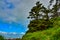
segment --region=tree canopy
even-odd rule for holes
[[[47,8],[41,3],[39,2],[41,1],[37,1],[36,4],[36,6],[32,7],[31,11],[29,13],[28,19],[29,18],[33,19],[31,20],[29,25],[28,26],[29,30],[26,32],[35,32],[35,31],[49,29],[47,28],[53,27],[54,20],[53,22],[54,18],[55,18],[60,16],[58,12],[58,11],[60,8],[60,0],[56,0],[56,2],[51,9],[50,7],[52,4],[54,0],[50,0],[50,2],[48,3],[50,3]],[[52,15],[49,15],[50,14]],[[52,21],[52,19],[53,19],[53,20]]]

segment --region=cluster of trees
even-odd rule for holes
[[[51,19],[53,19],[60,16],[58,10],[59,12],[60,6],[60,0],[56,0],[55,6],[54,4],[52,8],[50,8],[50,7],[55,0],[50,0],[50,2],[48,3],[50,3],[47,8],[43,5],[41,4],[43,3],[38,2],[40,1],[36,2],[36,6],[33,7],[29,13],[28,20],[30,17],[31,20],[29,25],[28,26],[29,30],[26,32],[35,32],[36,31],[48,29],[48,28],[53,27],[53,25],[54,21],[52,20],[51,22]],[[49,14],[50,14],[50,15],[49,16]]]

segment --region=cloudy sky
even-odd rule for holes
[[[28,28],[27,27],[27,26],[29,22],[29,20],[27,19],[30,9],[34,6],[37,1],[42,1],[40,2],[44,4],[42,5],[45,5],[47,7],[49,1],[47,0],[0,0],[0,33],[15,33],[13,34],[17,33],[21,33],[24,34]]]

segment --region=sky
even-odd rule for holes
[[[29,14],[29,12],[34,5],[35,7],[35,3],[38,1],[42,1],[40,2],[44,4],[42,5],[45,5],[47,7],[49,1],[45,0],[0,0],[0,33],[7,34],[5,33],[9,34],[7,33],[18,34],[25,34],[25,32],[29,29],[27,28],[29,23],[29,19],[27,19],[27,18]]]

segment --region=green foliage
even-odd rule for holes
[[[29,17],[27,17],[32,19],[33,18],[36,20],[38,20],[41,15],[42,17],[42,15],[38,13],[41,11],[42,7],[41,8],[42,5],[39,1],[35,4],[37,5],[33,7],[29,13]]]
[[[50,18],[48,15],[49,12],[50,14],[51,10],[45,7],[38,1],[37,3],[36,1],[36,6],[34,6],[31,10],[31,12],[29,12],[29,17],[27,18],[33,18],[35,19],[31,20],[29,25],[28,26],[29,30],[26,32],[35,32],[36,31],[48,29],[48,28],[53,27],[53,22],[49,21],[52,20],[48,18]],[[44,13],[46,15],[41,15]],[[42,13],[42,14],[39,13],[43,12]],[[41,17],[43,18],[40,18]]]
[[[4,37],[0,35],[0,40],[4,40]]]
[[[59,15],[58,11],[60,8],[60,0],[56,0],[57,1],[54,0],[50,0],[50,3],[49,8],[52,4],[53,6],[53,9],[52,7],[51,11],[54,15],[54,17],[58,17]],[[53,5],[53,2],[55,1],[55,4]]]
[[[53,21],[52,20],[54,19],[52,19],[48,21],[46,21],[42,19],[38,20],[32,20],[28,26],[29,30],[28,29],[27,33],[30,32],[34,32],[47,29],[53,27]]]
[[[35,32],[33,33],[28,33],[22,38],[25,40],[60,40],[60,27],[56,28],[51,28],[47,30]]]
[[[37,1],[36,6],[34,6],[31,10],[30,14],[28,18],[33,18],[35,19],[31,20],[29,25],[28,26],[29,30],[26,32],[28,33],[24,35],[23,40],[60,40],[60,16],[59,18],[60,15],[58,15],[58,11],[60,7],[60,0],[56,0],[55,6],[54,4],[52,9],[49,8],[52,4],[54,1],[55,0],[50,0],[50,6],[49,4],[48,8],[44,7],[45,6],[41,6],[43,5],[38,2]],[[46,15],[41,15],[39,13],[41,12],[45,14]],[[48,14],[50,13],[51,15],[51,13],[54,14],[49,17]],[[41,20],[40,18],[42,16]],[[51,16],[51,20],[50,18]],[[39,5],[40,5],[40,6],[39,7]],[[46,18],[46,19],[45,20],[45,18]],[[42,30],[44,31],[41,31]]]
[[[54,24],[53,24],[55,20],[54,20],[56,17],[59,17],[59,15],[58,15],[58,11],[60,7],[60,1],[59,0],[56,0],[56,3],[53,5],[53,8],[51,9],[49,8],[52,4],[54,2],[54,0],[50,0],[50,5],[47,8],[38,1],[38,2],[36,2],[36,6],[32,7],[31,11],[29,12],[29,17],[27,17],[32,19],[33,18],[33,20],[32,21],[30,21],[30,24],[28,25],[29,30],[27,32],[35,32],[35,31],[39,31],[39,30],[45,30],[45,29],[48,29],[48,28],[53,27]],[[53,15],[50,16],[48,14],[51,14],[52,13]],[[42,15],[44,13],[45,15]],[[42,14],[40,14],[42,12]],[[42,17],[41,19],[40,17]],[[52,17],[50,18],[50,17]],[[51,18],[52,18],[52,19]]]
[[[50,28],[46,30],[40,31],[35,32],[31,33],[28,32],[23,38],[23,40],[60,40],[60,17],[52,19],[49,21],[53,22],[53,28]]]
[[[57,18],[56,17],[53,25],[53,26],[58,28],[60,25],[60,17]]]

